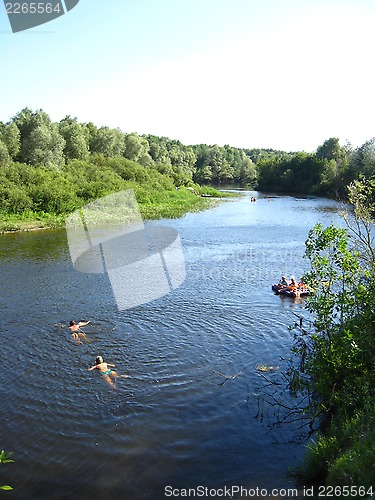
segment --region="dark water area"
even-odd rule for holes
[[[0,239],[0,422],[0,449],[13,452],[14,464],[0,465],[0,484],[11,484],[15,490],[6,495],[14,499],[163,499],[168,485],[177,488],[240,486],[247,488],[287,488],[294,486],[287,473],[303,456],[303,443],[294,442],[294,429],[287,425],[273,430],[257,417],[264,381],[255,368],[257,364],[276,365],[281,368],[269,377],[279,377],[286,364],[293,340],[288,327],[303,310],[305,302],[273,295],[270,286],[284,274],[299,277],[309,266],[303,257],[304,245],[309,229],[319,222],[325,225],[339,222],[339,204],[328,199],[284,197],[245,192],[240,198],[225,201],[214,209],[177,219],[151,223],[171,226],[179,231],[183,247],[187,277],[182,286],[159,300],[128,310],[118,311],[108,278],[105,274],[85,274],[73,270],[65,230],[57,230],[3,235]],[[111,389],[97,370],[87,372],[98,354],[116,365],[117,372],[131,377],[117,380],[115,391]],[[92,343],[75,344],[65,326],[71,319],[92,321],[86,332]],[[235,377],[226,381],[219,373]],[[249,198],[255,194],[258,201],[252,204]]]

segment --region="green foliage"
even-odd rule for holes
[[[63,223],[62,217],[87,203],[111,193],[129,189],[134,189],[142,213],[145,218],[175,217],[192,210],[200,209],[208,205],[209,200],[196,196],[186,189],[176,190],[173,178],[159,172],[156,166],[145,167],[125,158],[107,158],[101,154],[91,155],[90,161],[70,160],[58,170],[41,166],[36,167],[26,164],[14,163],[3,169],[0,175],[0,212],[2,221],[0,231],[9,231],[28,227],[30,218],[41,219],[40,224],[54,226]],[[212,190],[212,196],[218,193]],[[12,216],[18,215],[17,220]]]
[[[92,152],[101,154],[106,157],[118,157],[122,156],[125,150],[125,139],[124,135],[120,130],[116,129],[111,129],[108,127],[101,127],[96,133],[94,138],[92,139],[90,147]]]
[[[342,148],[337,138],[329,138],[313,153],[298,152],[290,153],[268,149],[241,149],[228,146],[208,145],[202,144],[191,146],[183,145],[180,141],[152,135],[125,134],[120,130],[107,127],[97,127],[92,123],[78,123],[77,119],[67,116],[58,123],[52,123],[48,114],[41,110],[33,111],[26,107],[14,116],[8,124],[0,124],[0,166],[8,166],[13,160],[32,165],[61,169],[63,165],[71,160],[82,160],[90,163],[93,157],[100,155],[105,158],[126,158],[146,168],[155,168],[161,173],[171,178],[176,186],[184,185],[188,186],[192,181],[202,184],[232,184],[251,187],[261,190],[327,195],[342,198],[346,195],[345,186],[363,175],[369,178],[375,175],[375,138],[368,141],[354,151],[349,144]]]
[[[320,159],[314,154],[309,154],[302,152],[281,156],[276,156],[263,160],[258,163],[258,188],[261,190],[272,190],[285,192],[314,193],[319,191],[319,185],[326,160]]]
[[[375,223],[375,180],[362,179],[354,181],[348,186],[348,198],[353,208],[353,216],[346,219],[348,226],[355,237],[356,248],[358,251],[361,261],[368,265],[373,269],[375,261],[374,227]]]
[[[6,453],[4,450],[1,450],[0,455],[0,463],[10,463],[15,462],[10,458],[13,453],[13,452]]]
[[[32,207],[32,201],[27,192],[19,186],[5,177],[0,175],[0,205],[2,213],[15,213],[19,214]]]
[[[352,160],[355,168],[359,174],[361,174],[369,178],[375,175],[375,138],[370,139],[372,140],[367,141],[354,152]]]
[[[0,141],[5,147],[9,155],[9,158],[14,159],[17,155],[20,149],[20,131],[15,123],[9,123],[4,125],[0,123]],[[1,163],[1,156],[0,161]]]
[[[65,142],[64,152],[65,160],[66,161],[73,159],[84,160],[88,160],[89,156],[89,151],[88,136],[83,126],[77,122],[77,119],[66,116],[59,124],[59,131]]]
[[[354,487],[350,498],[364,498],[365,494],[359,494],[358,489],[360,485],[366,491],[373,486],[373,479],[375,475],[375,433],[374,429],[375,417],[374,409],[367,405],[364,409],[356,410],[352,417],[345,417],[340,420],[335,420],[328,432],[319,432],[315,438],[307,447],[304,462],[296,469],[296,475],[303,484],[310,484]]]
[[[0,455],[0,464],[3,463],[11,463],[14,461],[10,458],[13,452],[7,453],[6,454],[4,450],[1,450]],[[7,491],[13,490],[13,488],[11,486],[7,485],[2,485],[4,486],[0,486],[0,490]]]
[[[125,134],[125,157],[144,166],[149,166],[154,164],[153,160],[149,153],[150,146],[146,138],[138,136],[136,133]]]
[[[371,325],[375,320],[375,315],[370,305],[374,305],[373,278],[367,269],[362,269],[356,251],[349,249],[347,230],[331,226],[324,229],[319,224],[310,233],[306,245],[306,254],[311,262],[311,271],[304,276],[305,281],[314,291],[306,306],[315,316],[314,325],[316,332],[312,337],[312,345],[309,362],[305,370],[311,377],[314,390],[319,394],[317,409],[318,413],[334,413],[339,407],[341,411],[349,411],[351,407],[363,404],[365,399],[369,396],[368,383],[375,380],[372,370],[373,364],[372,357],[375,351],[375,343],[372,334],[363,322],[364,317]],[[357,384],[366,380],[366,384]],[[369,351],[369,347],[374,349]]]
[[[1,136],[0,138],[0,169],[10,165],[11,161],[11,157],[10,156],[7,148],[5,144],[1,140]]]
[[[337,162],[343,162],[346,156],[346,153],[344,148],[340,146],[338,138],[331,138],[326,140],[323,144],[317,148],[316,154],[317,158],[321,159],[334,160]]]
[[[306,244],[306,257],[310,259],[311,269],[304,277],[304,281],[313,291],[307,302],[307,307],[314,317],[313,332],[309,333],[302,329],[296,334],[294,352],[299,358],[299,365],[290,369],[291,388],[295,391],[307,393],[309,402],[306,409],[320,425],[320,431],[315,442],[309,446],[304,465],[299,472],[303,480],[321,482],[323,477],[327,484],[370,485],[370,478],[374,478],[375,458],[374,452],[375,440],[374,424],[375,418],[375,273],[372,243],[364,229],[372,230],[375,187],[373,182],[356,182],[350,188],[349,197],[355,201],[353,213],[355,221],[355,231],[332,226],[325,228],[319,225],[310,231]],[[358,248],[367,245],[372,251],[359,253]],[[357,240],[362,233],[367,235],[361,242]],[[363,455],[369,461],[365,469]]]
[[[26,108],[13,117],[13,122],[17,127],[20,133],[21,143],[21,147],[16,159],[22,162],[34,165],[41,165],[60,168],[65,162],[63,152],[65,145],[65,141],[61,135],[57,124],[52,123],[47,113],[41,110],[34,112]]]

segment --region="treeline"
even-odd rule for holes
[[[353,148],[348,144],[341,146],[338,138],[330,138],[317,148],[316,153],[308,153],[302,152],[292,153],[261,159],[257,164],[258,179],[257,184],[259,190],[275,190],[283,192],[294,192],[326,195],[338,198],[346,198],[347,186],[352,182],[362,177],[370,178],[375,175],[375,137],[357,148]]]
[[[135,133],[124,133],[120,130],[103,126],[99,128],[92,123],[79,123],[76,118],[67,116],[58,123],[53,123],[48,114],[41,110],[34,112],[26,107],[14,116],[8,123],[0,123],[0,165],[4,168],[15,162],[35,166],[40,166],[57,170],[61,169],[72,160],[88,162],[93,157],[100,155],[106,158],[123,158],[137,163],[146,169],[153,168],[170,178],[176,186],[187,185],[194,182],[205,184],[219,184],[225,182],[235,182],[243,184],[253,183],[256,179],[256,168],[248,154],[244,151],[228,146],[223,147],[202,145],[198,146],[187,146],[176,140],[150,135],[139,136]]]
[[[51,170],[61,170],[73,160],[90,162],[99,155],[105,158],[121,158],[135,162],[147,170],[157,171],[171,179],[175,186],[187,186],[193,183],[215,185],[231,184],[251,187],[258,190],[327,195],[340,198],[345,196],[347,184],[363,176],[368,178],[375,175],[375,137],[357,148],[352,148],[349,143],[342,147],[336,137],[328,139],[312,153],[278,151],[271,149],[240,149],[229,146],[207,145],[203,144],[190,146],[184,145],[179,141],[152,135],[139,135],[135,133],[124,133],[120,130],[103,126],[99,128],[92,123],[80,123],[69,115],[57,123],[52,122],[48,114],[41,110],[35,111],[25,108],[14,116],[8,123],[0,123],[0,163],[2,171],[13,163],[44,167]]]

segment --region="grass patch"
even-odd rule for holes
[[[65,223],[65,217],[61,214],[58,215],[34,212],[24,212],[26,213],[12,215],[0,213],[0,234],[19,231],[28,231],[38,229],[47,229],[45,228],[53,229],[63,227]]]

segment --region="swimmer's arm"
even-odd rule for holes
[[[93,365],[95,366],[90,366],[92,367],[88,368],[88,371],[91,371],[95,369],[96,368],[98,368],[98,365]]]
[[[77,326],[82,327],[87,325],[91,322],[89,321],[85,322],[79,322]]]

